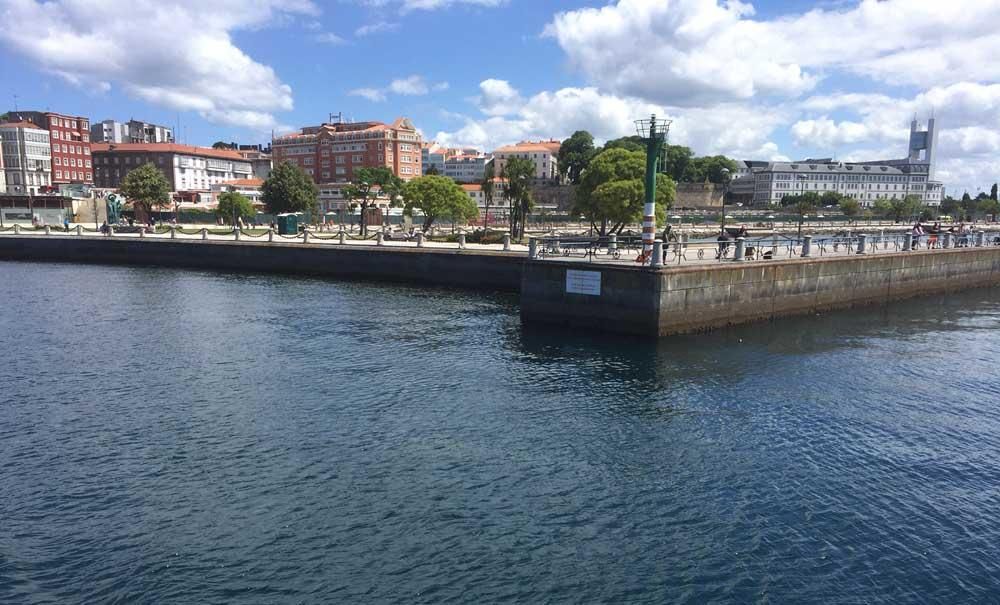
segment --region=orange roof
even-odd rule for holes
[[[559,141],[551,140],[547,141],[523,141],[513,145],[504,146],[494,151],[496,152],[510,153],[515,152],[544,152],[557,154],[562,145]]]
[[[263,179],[255,178],[250,178],[248,179],[237,179],[223,182],[222,185],[228,185],[248,187],[261,187],[265,181]]]
[[[479,184],[461,184],[461,187],[466,191],[477,191],[481,190],[481,185]]]
[[[237,151],[217,149],[169,143],[91,143],[92,153],[107,152],[154,152],[183,154],[234,160],[246,160]]]
[[[47,130],[44,128],[40,127],[33,123],[26,121],[20,121],[18,122],[8,122],[0,124],[0,128],[4,127],[11,128],[29,128],[39,130]]]

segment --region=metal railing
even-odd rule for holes
[[[538,260],[555,260],[651,266],[771,261],[785,259],[896,253],[911,251],[993,246],[1000,246],[1000,233],[980,230],[966,233],[943,232],[916,236],[909,233],[843,234],[834,235],[793,237],[779,235],[726,239],[690,241],[685,238],[665,242],[658,240],[650,257],[643,254],[641,241],[638,237],[618,238],[614,236],[598,238],[560,237],[533,238],[529,245],[529,257]]]

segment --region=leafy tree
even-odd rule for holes
[[[1000,202],[995,199],[983,199],[977,205],[977,211],[982,215],[991,215],[995,217],[1000,213]]]
[[[501,178],[506,180],[506,188],[503,193],[503,197],[508,203],[509,209],[510,231],[512,239],[519,241],[523,238],[525,225],[527,216],[533,208],[533,200],[530,185],[535,172],[535,167],[531,160],[524,158],[510,158],[505,164],[501,172]]]
[[[404,200],[404,212],[412,217],[413,209],[421,210],[424,216],[423,231],[429,231],[434,221],[439,218],[448,218],[455,222],[469,221],[478,215],[476,204],[462,188],[450,178],[437,175],[426,175],[412,180],[404,185],[402,192]]]
[[[646,151],[646,143],[644,139],[637,135],[633,135],[611,140],[606,143],[601,151],[604,151],[614,149],[624,149],[628,151]]]
[[[245,196],[237,192],[223,192],[218,197],[218,205],[216,214],[226,220],[233,221],[238,217],[247,218],[253,218],[256,212],[250,200]]]
[[[967,191],[963,194],[962,198],[962,202],[968,202],[972,200],[972,199],[968,192]]]
[[[391,207],[397,205],[397,197],[402,193],[403,181],[388,168],[384,167],[365,167],[355,171],[354,183],[342,189],[344,197],[350,204],[352,208],[361,207],[361,232],[362,236],[367,236],[367,225],[364,217],[366,209],[374,206],[376,200],[380,197],[387,198]]]
[[[853,198],[847,197],[842,197],[838,204],[843,215],[851,222],[860,213],[861,209],[859,202]]]
[[[630,151],[620,147],[603,151],[594,158],[582,176],[580,185],[576,192],[573,212],[587,219],[603,235],[614,232],[620,232],[625,225],[641,221],[643,217],[645,190],[645,154],[640,151]],[[666,210],[672,206],[676,191],[673,180],[665,174],[657,174],[656,218],[659,225],[665,222]]]
[[[216,141],[212,146],[213,150],[214,149],[226,150],[234,148],[229,144],[222,141]]]
[[[998,184],[994,183],[991,188],[990,197],[991,200],[997,201],[998,199]]]
[[[677,182],[682,181],[686,172],[694,157],[691,149],[685,146],[673,145],[666,145],[663,161],[659,171],[669,176],[673,181]]]
[[[573,133],[569,138],[562,142],[558,155],[558,163],[560,175],[564,178],[568,178],[571,183],[578,184],[580,175],[595,154],[595,150],[593,137],[589,132],[581,130]]]
[[[839,206],[840,202],[845,197],[834,191],[825,191],[820,196],[820,203],[823,207],[830,206]]]
[[[729,171],[730,178],[738,169],[738,164],[733,160],[721,155],[698,157],[692,159],[685,170],[683,180],[687,182],[709,182],[717,184],[724,184],[727,178],[725,170]]]
[[[963,220],[964,210],[960,201],[955,199],[950,196],[946,196],[942,201],[940,207],[941,213],[952,217],[956,220]]]
[[[129,171],[121,183],[119,190],[125,197],[133,202],[134,207],[142,208],[147,215],[151,213],[154,207],[168,205],[170,201],[170,185],[163,173],[151,163],[146,163],[139,167]]]
[[[314,212],[316,208],[318,191],[316,186],[312,179],[294,164],[283,162],[273,168],[269,176],[262,185],[262,200],[270,213],[275,214],[294,212]]]
[[[493,203],[495,194],[495,168],[494,164],[491,160],[485,167],[483,180],[481,182],[481,190],[484,202],[484,229],[488,229],[489,223],[489,211],[490,207]]]
[[[799,217],[798,228],[798,234],[801,238],[803,225],[806,215],[816,210],[819,206],[821,201],[820,195],[812,190],[801,194],[789,194],[782,197],[781,203],[785,208],[789,208]]]
[[[873,205],[874,213],[881,218],[889,218],[893,213],[892,205],[887,198],[879,197],[875,201]]]

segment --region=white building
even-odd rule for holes
[[[795,195],[810,191],[821,194],[827,191],[833,191],[856,200],[864,207],[872,206],[879,198],[899,199],[909,195],[917,195],[926,206],[940,206],[944,193],[942,182],[933,181],[935,151],[937,136],[934,119],[930,119],[926,130],[920,130],[917,120],[912,121],[908,156],[902,159],[847,163],[826,159],[811,159],[795,162],[770,162],[761,168],[758,162],[746,162],[753,173],[733,183],[733,191],[749,189],[747,179],[753,179],[753,206],[779,205],[784,195]]]
[[[173,144],[151,143],[132,143],[118,144],[94,143],[92,147],[95,183],[100,188],[117,188],[130,170],[147,163],[152,164],[162,172],[175,192],[210,192],[212,186],[239,179],[249,179],[252,175],[252,164],[235,151]]]
[[[535,166],[534,177],[539,180],[547,180],[554,181],[559,179],[558,162],[558,153],[561,146],[561,142],[553,140],[547,141],[524,141],[517,144],[501,147],[493,152],[493,158],[495,169],[495,174],[500,175],[508,159],[516,157],[531,160]]]
[[[253,205],[258,206],[263,205],[262,196],[262,186],[265,180],[257,178],[247,178],[243,179],[237,179],[211,185],[211,198],[213,203],[218,203],[218,197],[221,193],[228,192],[233,192],[238,193],[249,199]]]
[[[91,125],[91,141],[107,143],[174,143],[173,132],[171,128],[135,120],[124,123],[108,119]]]
[[[455,180],[460,183],[474,183],[481,182],[485,176],[485,170],[487,163],[492,159],[483,154],[478,153],[474,154],[462,154],[451,156],[445,159],[442,174]]]
[[[49,132],[29,122],[0,123],[0,142],[2,142],[2,163],[5,175],[5,183],[7,194],[39,194],[42,187],[50,187],[52,183],[50,138]]]

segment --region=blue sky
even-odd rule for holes
[[[4,108],[43,108],[100,118],[136,118],[180,127],[178,137],[194,145],[222,139],[264,143],[272,132],[317,123],[338,110],[354,120],[411,117],[428,139],[486,149],[525,138],[565,137],[577,129],[589,129],[599,140],[631,133],[631,121],[652,112],[674,119],[671,139],[703,153],[722,153],[747,160],[831,156],[849,160],[902,156],[910,118],[936,115],[941,131],[938,174],[952,193],[987,187],[1000,175],[1000,68],[995,61],[1000,41],[990,24],[1000,21],[1000,4],[994,0],[882,0],[847,1],[597,0],[217,0],[213,2],[134,0],[0,0],[0,18],[23,26],[0,30]]]

